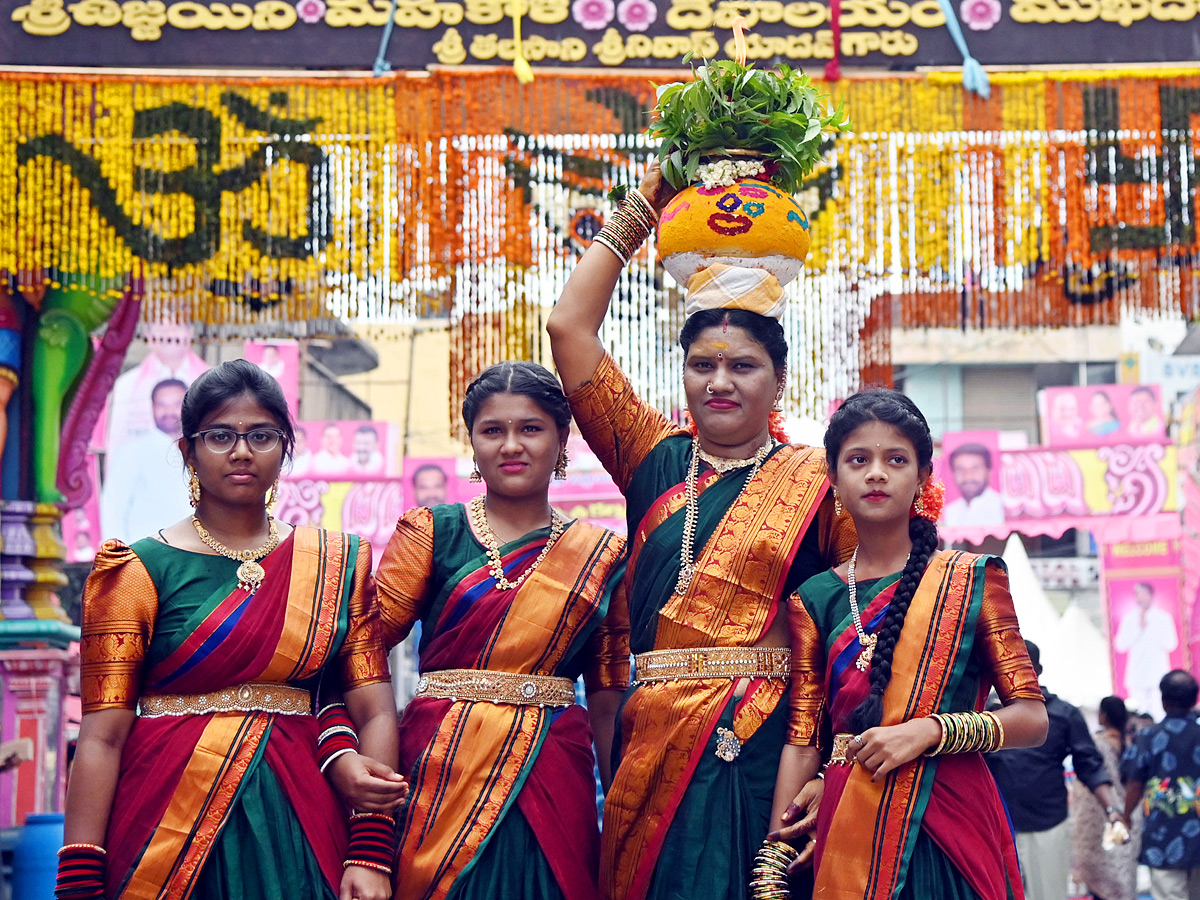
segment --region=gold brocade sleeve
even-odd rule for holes
[[[433,567],[433,549],[434,525],[432,512],[428,508],[418,507],[404,514],[390,539],[381,559],[376,575],[379,593],[378,608],[384,646],[389,649],[402,642],[425,611],[427,600],[427,586]]]
[[[788,620],[791,642],[791,666],[789,716],[786,740],[789,744],[803,746],[819,746],[819,725],[825,702],[823,675],[825,667],[824,651],[819,632],[798,594],[794,593],[788,600]]]
[[[567,396],[573,413],[583,436],[622,492],[626,490],[637,468],[655,446],[664,438],[684,431],[636,394],[631,382],[606,352],[591,379]]]
[[[348,633],[338,656],[339,673],[343,690],[350,690],[372,684],[390,682],[390,674],[382,638],[376,584],[370,573],[372,551],[369,543],[363,538],[358,549],[350,599]]]
[[[141,693],[143,660],[155,625],[158,601],[156,588],[142,562],[128,546],[116,540],[108,540],[100,547],[84,590],[80,651],[81,668],[80,685],[83,713],[107,709],[135,709]]]
[[[601,690],[624,690],[629,686],[630,672],[630,622],[625,581],[623,578],[614,590],[606,616],[589,640],[588,654],[589,664],[584,673],[585,689],[589,692]]]
[[[977,629],[977,638],[980,656],[1002,702],[1006,704],[1017,699],[1044,700],[1043,694],[1019,629],[1006,571],[999,562],[989,562],[986,567],[984,593]]]

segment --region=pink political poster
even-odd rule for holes
[[[299,369],[300,359],[298,342],[293,340],[269,341],[271,342],[246,341],[244,349],[244,358],[258,365],[280,384],[293,418],[299,418]]]
[[[1044,389],[1040,398],[1043,444],[1053,448],[1090,448],[1120,444],[1140,444],[1166,441],[1166,428],[1159,385],[1100,385],[1083,387],[1057,387]]]
[[[460,494],[456,469],[456,459],[452,457],[411,457],[405,457],[403,471],[404,508],[429,507],[439,504],[460,502]]]
[[[1001,489],[999,431],[982,430],[977,431],[948,432],[943,436],[941,456],[935,462],[937,476],[944,482],[946,489],[945,503],[941,524],[948,528],[975,528],[1001,525],[1006,519]]]
[[[390,428],[387,423],[378,421],[301,421],[296,425],[296,440],[291,467],[287,477],[293,480],[309,479],[331,481],[366,481],[397,476],[396,468],[392,461],[394,446]]]
[[[1131,710],[1149,712],[1158,719],[1163,713],[1158,686],[1160,678],[1172,669],[1184,667],[1186,651],[1183,640],[1180,589],[1180,549],[1178,540],[1113,543],[1103,548],[1103,588],[1106,600],[1115,692],[1126,699]]]

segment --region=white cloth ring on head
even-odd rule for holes
[[[854,740],[860,747],[865,743],[861,734],[854,736]]]
[[[711,382],[709,382],[706,386],[706,393],[710,394],[710,395],[714,393]]]

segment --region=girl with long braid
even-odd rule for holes
[[[852,516],[860,544],[846,563],[808,579],[789,602],[792,655],[791,719],[776,786],[771,838],[790,842],[815,828],[815,898],[826,900],[913,898],[924,900],[1006,900],[1023,897],[1014,844],[998,793],[981,754],[1001,748],[1037,746],[1045,739],[1047,721],[1042,694],[1019,632],[1003,562],[997,557],[938,550],[936,521],[942,490],[931,482],[932,438],[924,416],[908,398],[894,390],[872,389],[854,395],[833,415],[825,440],[831,482],[842,514]],[[833,733],[823,793],[816,789],[825,734]],[[981,711],[991,685],[1005,704],[998,712]]]

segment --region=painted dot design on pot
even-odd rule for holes
[[[713,232],[727,236],[735,236],[748,232],[753,225],[753,220],[765,213],[766,205],[762,201],[774,196],[789,203],[793,208],[788,211],[788,220],[798,222],[805,229],[809,228],[807,217],[797,207],[793,198],[767,186],[739,183],[730,189],[718,188],[698,188],[697,193],[706,196],[721,195],[714,205],[721,211],[710,214],[707,224]]]

